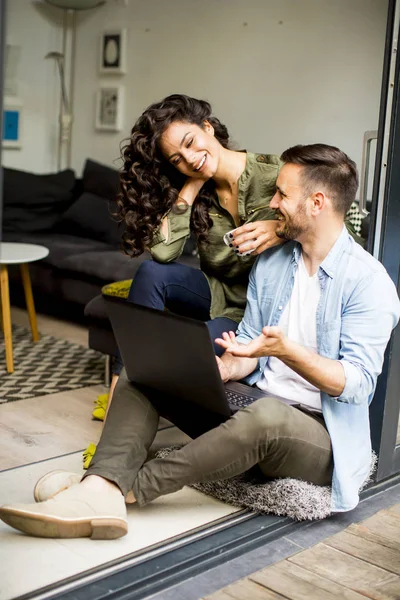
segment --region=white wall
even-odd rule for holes
[[[78,20],[75,95],[75,117],[73,137],[73,165],[79,172],[86,157],[91,157],[111,165],[119,154],[119,141],[128,135],[133,122],[149,104],[171,93],[183,93],[207,99],[212,103],[215,113],[228,127],[239,147],[255,151],[279,153],[292,144],[320,141],[338,145],[359,163],[363,131],[377,128],[387,8],[387,0],[201,0],[129,0],[127,8],[122,1],[110,0],[105,6],[92,12],[91,19]],[[96,132],[94,128],[95,91],[100,83],[117,81],[127,88],[123,133]],[[105,28],[127,26],[129,33],[128,72],[125,76],[98,77],[99,35]]]
[[[80,173],[87,156],[111,165],[119,155],[119,144],[142,111],[151,103],[171,93],[180,92],[207,99],[212,103],[216,115],[226,124],[239,147],[255,151],[279,153],[291,144],[321,141],[338,145],[360,162],[363,131],[377,127],[387,7],[387,0],[201,0],[128,0],[128,6],[121,0],[109,0],[105,6],[78,14],[72,155],[72,166]],[[56,170],[59,94],[59,80],[54,60],[44,60],[45,53],[62,48],[61,10],[27,0],[8,0],[7,42],[22,45],[19,72],[19,96],[23,103],[22,150],[3,150],[3,165],[39,172]],[[100,83],[117,82],[125,85],[124,131],[117,133],[96,132],[94,126],[95,95]],[[99,76],[98,71],[100,33],[106,28],[122,26],[129,29],[128,72],[125,76]]]
[[[21,48],[17,80],[18,84],[18,97],[22,102],[22,110],[21,149],[2,149],[2,165],[33,172],[47,172],[56,170],[57,137],[59,101],[59,82],[54,60],[45,60],[44,56],[50,51],[61,50],[62,39],[61,20],[63,11],[47,6],[43,9],[28,0],[9,0],[7,4],[6,25],[6,43],[20,46]]]

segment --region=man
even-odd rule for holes
[[[57,494],[51,499],[36,504],[6,506],[0,509],[0,516],[8,524],[27,533],[48,537],[86,537],[109,539],[124,535],[127,530],[125,501],[135,501],[141,506],[161,495],[174,492],[191,483],[232,477],[257,465],[267,477],[294,477],[322,485],[332,485],[332,511],[347,511],[357,506],[359,489],[368,476],[371,464],[371,449],[368,409],[382,365],[386,345],[400,314],[400,306],[395,287],[382,265],[353,241],[344,227],[344,217],[355,197],[358,181],[355,163],[337,148],[317,144],[291,148],[282,155],[283,165],[277,180],[276,193],[271,203],[281,222],[277,232],[289,243],[265,251],[254,264],[249,283],[247,308],[236,337],[231,333],[218,341],[227,351],[217,360],[223,381],[246,379],[265,391],[265,397],[227,419],[190,404],[182,404],[153,392],[140,390],[121,375],[105,427],[93,461],[81,483],[78,474],[49,474],[36,485],[36,498],[41,499]],[[166,458],[145,462],[148,450],[156,434],[160,414],[169,418],[195,439]],[[300,401],[305,408],[299,409],[281,402],[279,397]]]

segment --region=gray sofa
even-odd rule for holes
[[[91,301],[99,295],[103,286],[114,281],[132,279],[142,261],[151,257],[148,253],[132,260],[121,252],[120,246],[123,229],[116,221],[110,211],[114,210],[112,203],[119,189],[119,176],[118,171],[88,159],[85,164],[82,177],[77,179],[74,172],[70,170],[48,175],[40,175],[4,168],[4,206],[2,236],[3,241],[32,243],[46,246],[50,251],[48,256],[41,261],[30,264],[32,284],[37,311],[80,322],[105,321],[105,316],[100,309],[101,297],[92,305]],[[14,305],[26,306],[18,269],[10,269],[10,286],[11,300]],[[193,244],[189,242],[180,261],[198,267],[198,260],[193,254]],[[89,303],[85,318],[84,308]]]

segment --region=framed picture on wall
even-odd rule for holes
[[[2,147],[6,149],[21,149],[21,132],[22,110],[22,104],[17,98],[5,98],[3,110]]]
[[[126,73],[126,55],[127,51],[126,47],[127,41],[127,30],[123,27],[122,29],[105,31],[101,36],[100,51],[100,65],[99,70],[101,74],[122,74]]]
[[[95,128],[100,131],[119,131],[122,129],[123,93],[123,87],[116,85],[101,86],[96,95],[96,109]]]

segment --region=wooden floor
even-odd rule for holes
[[[69,342],[79,344],[84,346],[88,346],[88,328],[81,325],[63,321],[46,315],[37,314],[37,319],[39,334],[53,335],[55,337],[68,340]],[[11,309],[11,319],[13,324],[23,326],[29,329],[29,319],[26,310],[13,306]]]
[[[382,510],[370,518],[358,524],[354,524],[311,548],[300,552],[284,560],[255,573],[203,599],[204,600],[327,600],[331,599],[362,600],[366,598],[376,600],[391,600],[400,599],[400,503],[387,510]]]
[[[48,459],[84,449],[90,442],[97,443],[102,429],[102,422],[92,420],[91,415],[97,396],[108,391],[102,384],[74,390],[56,393],[15,402],[8,402],[0,405],[0,471]],[[39,332],[82,345],[87,346],[87,328],[43,315],[37,314]],[[12,322],[29,328],[29,320],[26,311],[12,306]]]
[[[97,396],[106,391],[104,387],[99,385],[32,398],[0,405],[0,471],[78,451],[86,448],[89,442],[97,443],[101,433],[102,427],[102,422],[92,420],[91,415]]]

